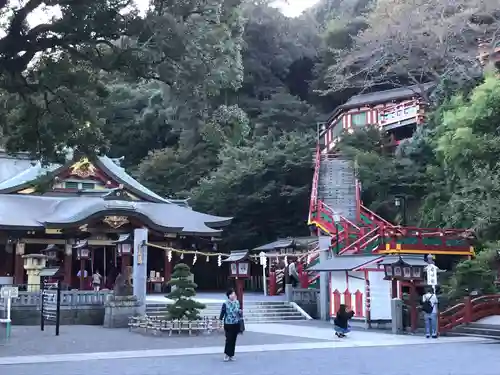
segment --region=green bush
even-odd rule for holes
[[[167,283],[172,287],[172,291],[165,297],[175,301],[167,306],[167,318],[174,320],[180,319],[195,320],[200,320],[200,310],[205,308],[205,305],[193,299],[196,295],[196,290],[197,284],[190,280],[191,274],[189,266],[183,263],[179,263],[174,268],[171,280]]]

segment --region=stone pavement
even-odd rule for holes
[[[174,334],[170,337],[166,335],[156,335],[131,332],[127,329],[107,329],[96,326],[60,326],[60,336],[55,337],[55,329],[52,325],[45,327],[45,331],[41,332],[39,327],[31,326],[14,326],[11,339],[7,345],[2,345],[0,340],[0,357],[24,355],[43,355],[60,354],[129,351],[162,349],[181,348],[218,347],[224,344],[224,335],[216,332],[198,336],[178,335]],[[299,337],[274,335],[263,333],[246,332],[238,340],[238,345],[281,344],[303,342],[316,342],[321,339],[306,339]]]
[[[231,374],[287,375],[314,372],[333,373],[337,375],[421,375],[425,372],[434,375],[497,375],[500,361],[498,342],[468,337],[454,337],[431,340],[416,336],[395,336],[381,333],[360,331],[353,332],[347,339],[336,339],[330,328],[281,324],[253,324],[246,327],[249,331],[239,338],[237,350],[238,363],[222,363],[221,358],[223,338],[219,335],[203,337],[151,337],[130,333],[126,330],[106,330],[95,327],[62,327],[61,337],[35,335],[35,331],[23,333],[34,342],[25,352],[26,344],[14,348],[13,342],[7,346],[0,346],[0,374],[25,375],[30,373],[58,375],[87,375],[92,372],[101,375],[158,375],[166,372],[184,375],[197,375],[208,372]],[[86,351],[77,350],[83,343]],[[14,336],[22,336],[19,330]],[[12,356],[12,348],[18,356]],[[50,329],[45,334],[54,334]],[[106,344],[109,349],[101,350]]]

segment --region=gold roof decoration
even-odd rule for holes
[[[90,162],[88,158],[84,157],[79,161],[75,163],[70,167],[71,175],[75,175],[80,177],[83,178],[87,178],[95,175],[97,168]]]
[[[123,216],[118,216],[112,215],[114,216],[106,216],[103,220],[103,222],[110,226],[111,228],[116,229],[117,229],[129,223],[129,221],[127,217]]]

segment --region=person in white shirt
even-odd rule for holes
[[[290,264],[288,268],[288,272],[291,283],[293,287],[296,287],[298,285],[299,279],[299,278],[296,266],[296,262],[295,261],[291,263]]]
[[[95,291],[99,291],[100,289],[102,278],[102,277],[97,269],[92,276],[92,283],[94,290]]]
[[[432,336],[432,338],[437,338],[438,311],[438,299],[434,291],[434,289],[429,287],[426,293],[422,298],[422,309],[424,313],[425,328],[426,332],[426,337],[429,338]]]

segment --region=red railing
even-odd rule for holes
[[[384,224],[384,226],[389,227],[394,227],[394,224],[391,223],[372,211],[362,204],[361,203],[360,208],[361,212],[371,220],[378,224]]]
[[[368,244],[368,242],[372,241],[377,237],[379,237],[379,231],[380,229],[378,227],[373,229],[369,232],[359,238],[351,244],[342,249],[339,254],[340,255],[348,253],[354,253],[358,252],[361,248]]]
[[[315,164],[311,194],[309,214],[308,222],[310,223],[312,218],[312,214],[313,210],[315,210],[317,206],[317,198],[319,181],[320,163],[320,148],[318,144],[316,151],[315,158]]]
[[[500,294],[488,295],[474,298],[468,297],[465,298],[463,303],[460,303],[446,310],[439,314],[439,327],[440,333],[446,332],[460,325],[472,323],[489,316],[500,315]]]

